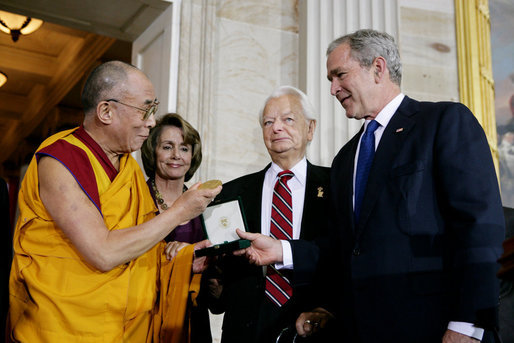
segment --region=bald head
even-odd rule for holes
[[[88,77],[85,84],[81,95],[81,99],[84,111],[86,115],[94,110],[99,102],[111,96],[114,88],[118,92],[119,85],[126,81],[130,72],[141,72],[137,68],[130,64],[120,61],[110,61],[100,65],[94,69]]]

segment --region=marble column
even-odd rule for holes
[[[182,2],[180,63],[179,68],[178,109],[199,131],[203,141],[204,159],[195,179],[218,178],[225,182],[237,177],[263,168],[270,160],[263,143],[258,114],[267,96],[280,84],[297,85],[298,61],[298,22],[297,1],[293,0],[191,0]]]
[[[300,57],[299,88],[305,91],[319,112],[318,126],[316,135],[308,150],[308,156],[312,163],[330,166],[332,159],[338,151],[359,129],[362,124],[360,121],[346,119],[345,112],[341,106],[330,94],[330,84],[327,80],[326,73],[326,49],[331,41],[345,34],[364,28],[370,28],[387,32],[397,39],[398,35],[398,8],[396,0],[326,0],[320,1],[300,0]]]

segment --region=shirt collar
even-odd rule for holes
[[[385,106],[378,114],[375,118],[376,121],[384,128],[387,126],[392,117],[399,107],[405,96],[403,93],[400,93]],[[369,121],[370,120],[366,120],[366,125]]]
[[[306,184],[307,161],[305,157],[303,157],[296,165],[289,169],[291,171],[294,173],[294,176],[302,186]],[[272,162],[270,167],[272,179],[275,180],[277,177],[278,173],[279,173],[284,170],[283,169],[279,167],[276,163]]]

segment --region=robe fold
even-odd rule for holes
[[[177,256],[173,260],[169,261],[163,256],[162,261],[160,284],[161,295],[154,320],[154,332],[153,343],[163,342],[170,343],[182,343],[189,342],[191,337],[190,332],[191,327],[190,323],[187,319],[190,312],[190,306],[194,306],[196,302],[196,297],[199,293],[201,280],[201,274],[192,274],[192,265],[194,250],[194,245],[188,245],[179,251]]]

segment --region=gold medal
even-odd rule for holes
[[[213,189],[223,184],[222,183],[220,180],[210,180],[203,183],[199,186],[199,189]]]

